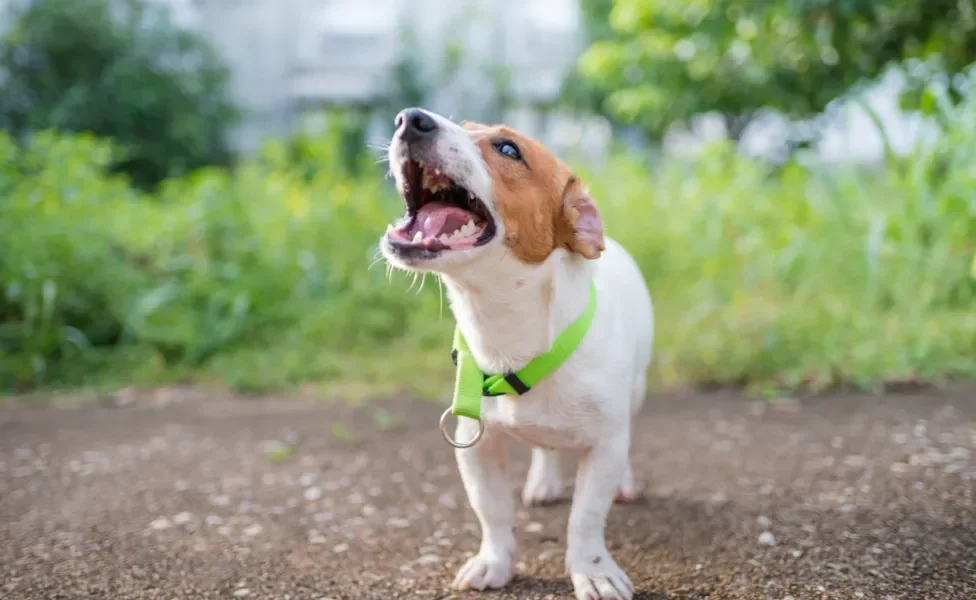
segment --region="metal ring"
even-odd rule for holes
[[[484,433],[485,429],[484,420],[479,417],[478,422],[479,428],[477,433],[472,440],[467,443],[461,443],[452,438],[447,432],[446,428],[448,415],[451,414],[451,408],[448,408],[443,414],[440,420],[440,430],[444,439],[453,447],[461,449],[469,448],[473,446],[480,440]]]

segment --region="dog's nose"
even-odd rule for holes
[[[437,129],[437,124],[433,117],[423,110],[418,108],[410,108],[402,111],[396,116],[395,124],[398,129],[402,129],[402,136],[407,141],[414,141],[426,138],[432,135]]]

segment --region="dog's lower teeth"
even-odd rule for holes
[[[418,231],[417,231],[414,236],[412,240],[412,243],[416,244],[421,242],[423,238],[422,232]]]

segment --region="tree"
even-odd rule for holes
[[[717,111],[725,117],[731,136],[736,139],[759,109],[772,108],[796,119],[821,112],[826,105],[862,81],[879,76],[887,66],[915,59],[928,61],[928,69],[915,68],[907,72],[916,91],[937,74],[956,74],[976,60],[976,6],[972,0],[686,0],[678,2],[663,0],[583,0],[588,18],[609,22],[612,32],[594,42],[580,59],[580,74],[598,92],[600,109],[621,121],[638,125],[653,137],[659,137],[668,126],[702,113]]]
[[[214,51],[202,38],[173,24],[166,9],[141,0],[34,0],[21,11],[0,42],[0,126],[21,139],[43,129],[85,132],[116,139],[126,153],[115,169],[128,173],[136,184],[146,186],[203,165],[227,162],[228,154],[224,139],[237,114],[229,99],[229,74]]]

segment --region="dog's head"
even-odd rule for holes
[[[504,126],[489,126],[473,123],[456,124],[441,116],[414,107],[396,115],[397,130],[388,149],[391,169],[406,207],[406,215],[388,228],[380,247],[389,262],[407,270],[444,272],[475,267],[490,260],[494,265],[513,259],[525,264],[539,264],[560,247],[588,258],[597,258],[604,249],[603,227],[597,208],[571,170],[536,141]]]

